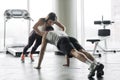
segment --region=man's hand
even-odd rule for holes
[[[41,69],[41,67],[33,67],[36,69]]]
[[[63,64],[63,66],[69,67],[69,64]]]
[[[69,59],[68,55],[65,55],[66,64],[63,64],[63,66],[65,66],[69,67],[70,63],[70,59]]]

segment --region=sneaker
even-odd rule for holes
[[[100,63],[97,65],[99,66],[97,70],[97,78],[101,78],[104,74],[103,68],[104,70],[104,65]]]
[[[92,65],[91,63],[90,69],[89,67],[90,73],[88,74],[88,78],[93,78],[91,77],[95,76],[95,71],[96,71],[98,67],[99,66],[94,64],[94,62]]]
[[[87,69],[90,70],[94,68],[94,64],[91,64],[89,68]]]
[[[34,54],[30,54],[31,63],[32,62],[34,62],[33,55]]]
[[[25,61],[25,55],[23,54],[21,54],[21,60],[23,64]]]

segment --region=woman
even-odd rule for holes
[[[29,37],[28,40],[28,44],[25,46],[21,55],[21,61],[24,62],[25,60],[25,55],[27,52],[27,51],[33,44],[35,41],[34,47],[33,45],[32,49],[30,53],[30,57],[32,62],[34,61],[33,56],[32,56],[35,51],[39,46],[40,45],[42,40],[42,35],[41,37],[42,33],[42,32],[51,30],[55,30],[54,29],[52,26],[53,25],[55,24],[59,27],[64,31],[65,30],[64,25],[57,21],[57,17],[55,13],[51,12],[51,14],[50,12],[46,18],[40,18],[38,21],[33,27],[34,31],[33,29],[32,32],[31,32]],[[52,27],[48,27],[46,26],[50,26]]]

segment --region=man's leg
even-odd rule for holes
[[[63,51],[64,53],[65,54],[69,56],[70,55],[71,55],[81,61],[89,65],[92,67],[90,71],[90,75],[89,73],[88,77],[91,77],[95,75],[95,71],[96,71],[98,67],[97,63],[96,63],[88,58],[84,53],[78,51],[74,45],[70,40],[69,38],[65,37],[64,37],[60,39],[58,43],[58,46],[57,46],[59,50]],[[92,65],[93,66],[91,66],[91,65]]]
[[[92,61],[96,61],[94,57],[89,53],[85,51],[85,49],[81,46],[77,40],[78,39],[76,39],[73,37],[69,37],[70,40],[73,45],[77,50],[81,52],[85,55],[86,55],[86,57]]]
[[[93,61],[97,62],[95,58],[92,56],[94,55],[92,55],[83,49],[80,49],[79,52],[81,52],[87,56],[87,58],[91,60],[92,61]]]
[[[90,60],[87,58],[87,56],[80,52],[75,49],[72,49],[71,51],[71,55],[73,55],[73,57],[74,57],[81,61],[85,63],[92,64],[94,62]]]
[[[100,63],[99,64],[96,62],[92,61],[89,59],[88,59],[86,55],[81,52],[77,51],[76,49],[72,49],[71,52],[72,55],[76,58],[84,63],[88,64],[90,67],[90,72],[88,76],[88,78],[92,78],[95,74],[95,71],[97,71],[97,77],[99,74],[100,78],[104,73],[103,71],[104,65]]]

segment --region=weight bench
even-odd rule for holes
[[[95,44],[93,52],[93,55],[96,56],[101,57],[101,54],[95,54],[98,44],[100,41],[100,39],[88,39],[87,41],[92,43],[92,44],[96,43]]]
[[[98,25],[102,25],[103,27],[103,29],[99,29],[98,32],[98,36],[102,38],[98,39],[88,39],[85,41],[92,42],[90,43],[95,44],[93,52],[93,55],[100,57],[101,57],[101,54],[95,54],[96,51],[98,52],[100,51],[96,50],[97,49],[98,46],[101,50],[102,48],[102,51],[107,52],[115,52],[115,50],[110,50],[112,51],[107,50],[107,45],[106,40],[110,35],[110,29],[106,29],[106,26],[112,24],[113,23],[115,23],[109,20],[103,20],[103,15],[102,17],[102,21],[94,21],[94,24]],[[99,47],[99,43],[100,41],[104,41],[105,45],[104,43],[105,49],[100,46]]]

